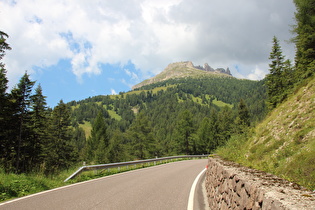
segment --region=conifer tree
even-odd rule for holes
[[[9,36],[5,32],[1,31],[0,32],[0,59],[1,61],[5,54],[6,49],[7,50],[11,50],[11,47],[10,46],[6,41]]]
[[[296,77],[301,80],[310,76],[315,73],[315,4],[314,0],[294,0],[296,7],[297,12],[295,14],[296,24],[294,27],[294,32],[296,33],[296,37],[294,39],[296,46],[296,55],[295,60],[297,69],[296,73]]]
[[[273,40],[273,46],[269,58],[271,60],[271,64],[269,64],[270,67],[269,71],[271,72],[266,76],[266,80],[268,99],[268,104],[271,109],[275,108],[277,105],[283,101],[284,81],[282,77],[284,69],[284,57],[283,57],[281,48],[279,44],[279,41],[274,35]]]
[[[48,115],[49,113],[47,109],[46,98],[46,96],[43,96],[42,91],[41,85],[37,85],[39,86],[35,89],[35,94],[31,96],[32,107],[31,118],[31,125],[30,125],[32,130],[31,143],[30,148],[32,152],[32,154],[29,159],[30,164],[34,164],[35,166],[39,166],[43,161],[44,155],[45,157],[44,150],[44,149],[48,140]]]
[[[234,121],[232,110],[229,107],[225,106],[219,111],[218,116],[218,127],[219,133],[218,135],[220,140],[219,144],[220,146],[226,143],[230,138],[232,134],[233,121]]]
[[[200,154],[206,154],[211,152],[211,145],[210,138],[211,134],[210,125],[210,121],[208,117],[205,117],[202,121],[198,129],[197,133],[198,137],[197,142],[197,153]]]
[[[10,168],[9,165],[10,164],[9,157],[11,153],[9,144],[13,143],[10,141],[9,134],[10,136],[9,131],[11,123],[10,120],[11,116],[10,109],[8,109],[12,106],[10,105],[9,96],[6,91],[7,91],[8,85],[8,80],[6,76],[6,71],[4,63],[1,61],[4,55],[6,50],[11,50],[11,48],[7,42],[5,41],[8,37],[8,35],[0,30],[0,164],[2,163],[6,169]]]
[[[16,88],[13,89],[11,93],[14,104],[13,106],[14,110],[14,114],[13,114],[16,118],[16,129],[13,135],[16,140],[16,145],[14,146],[16,151],[16,172],[24,172],[27,168],[27,158],[30,154],[30,136],[32,131],[30,127],[31,118],[30,120],[31,97],[32,89],[35,82],[30,80],[29,76],[26,72],[22,77],[19,82]],[[19,164],[22,163],[22,165]]]
[[[104,113],[100,111],[95,119],[92,127],[91,136],[88,140],[87,143],[87,160],[90,161],[94,161],[97,163],[104,163],[108,162],[107,155],[107,149],[109,144],[109,140],[107,132],[107,128],[103,114]]]
[[[45,158],[46,169],[46,173],[51,174],[49,173],[54,173],[61,169],[65,169],[69,167],[77,158],[77,154],[71,141],[72,135],[70,125],[71,121],[70,120],[70,110],[68,106],[61,100],[58,104],[53,110],[51,116],[50,126],[49,133],[51,134],[45,148],[46,157]]]
[[[219,123],[217,110],[213,109],[211,109],[210,114],[210,133],[209,140],[210,138],[209,146],[209,150],[212,151],[216,149],[219,145],[220,138],[219,137],[220,130],[219,129]]]
[[[236,124],[238,125],[237,127],[238,131],[236,132],[241,133],[243,133],[250,125],[250,116],[248,108],[244,100],[242,99],[240,99],[240,101],[238,105],[238,115],[236,119]]]
[[[156,151],[154,147],[155,145],[155,138],[154,138],[152,129],[151,124],[147,116],[146,117],[143,113],[139,113],[127,132],[127,138],[128,138],[130,142],[131,150],[130,152],[135,158],[140,159],[144,159],[148,158],[153,157],[156,155]]]
[[[116,130],[115,130],[112,137],[109,142],[108,155],[108,159],[110,163],[127,161],[128,159],[127,150],[126,152],[126,147],[124,144],[124,137],[120,131]]]
[[[3,66],[0,66],[0,164],[8,161],[7,159],[9,155],[9,144],[10,144],[8,131],[9,127],[9,120],[10,116],[9,111],[9,105],[8,94],[6,93],[8,80],[7,80],[6,76],[6,72]]]
[[[192,138],[191,138],[194,131],[193,124],[193,118],[192,113],[188,110],[184,110],[179,114],[178,121],[176,128],[176,137],[179,147],[179,152],[183,154],[183,153],[187,155],[191,154],[192,150],[192,144],[193,146]]]
[[[85,132],[82,128],[77,125],[76,127],[75,125],[75,129],[73,135],[73,142],[77,149],[80,154],[80,156],[84,156],[84,148],[86,144],[86,137]]]

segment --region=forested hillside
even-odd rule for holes
[[[5,66],[2,59],[6,51],[12,49],[6,42],[8,35],[0,30],[0,170],[6,173],[38,173],[48,175],[56,174],[72,165],[83,161],[89,164],[106,163],[173,155],[211,153],[219,147],[227,145],[220,150],[226,157],[236,161],[242,157],[249,161],[251,166],[255,166],[274,172],[285,171],[285,164],[293,165],[296,161],[289,158],[297,157],[299,160],[305,156],[304,166],[314,161],[311,155],[314,150],[314,124],[312,120],[314,92],[309,90],[313,90],[315,66],[314,33],[315,35],[314,3],[309,0],[294,0],[297,8],[296,19],[297,23],[294,27],[295,36],[293,40],[296,45],[297,51],[294,64],[283,55],[279,41],[275,36],[272,40],[273,45],[270,55],[270,72],[263,81],[252,81],[233,78],[227,70],[216,72],[207,72],[187,63],[183,65],[174,65],[162,74],[162,78],[142,84],[132,91],[118,95],[96,96],[83,100],[66,103],[62,101],[54,108],[48,108],[40,84],[34,89],[35,83],[26,72],[12,90],[8,92],[8,83]],[[293,172],[289,170],[282,175],[292,178],[302,178],[293,174],[306,175],[306,185],[314,186],[310,184],[314,179],[314,167],[303,167]],[[268,112],[270,116],[253,130],[265,117]],[[306,151],[298,150],[310,144]],[[267,154],[273,154],[270,159],[264,159]],[[293,130],[292,134],[282,132]],[[310,107],[301,111],[300,107]],[[271,121],[275,126],[268,126]],[[300,87],[306,87],[305,91]],[[277,127],[282,123],[283,127]]]
[[[254,123],[263,118],[266,112],[265,101],[266,96],[263,81],[240,80],[233,78],[209,78],[201,79],[186,78],[182,79],[172,79],[162,82],[152,84],[130,92],[114,96],[97,96],[77,102],[73,101],[68,104],[72,107],[72,121],[78,135],[76,139],[77,145],[81,147],[82,159],[94,162],[98,159],[92,151],[100,146],[82,146],[83,141],[87,144],[101,144],[105,140],[105,150],[109,150],[100,162],[115,161],[122,161],[132,159],[139,159],[178,154],[202,154],[209,153],[219,146],[224,144],[232,134],[242,132],[243,127]],[[95,136],[102,125],[106,131],[106,139],[101,140]],[[119,144],[121,153],[118,159],[110,155],[116,151]],[[85,142],[83,133],[87,138]]]
[[[57,106],[52,109],[48,107],[40,85],[34,89],[35,83],[26,72],[12,91],[7,93],[7,83],[5,65],[1,63],[1,143],[0,164],[4,171],[18,173],[42,173],[47,175],[54,174],[68,168],[72,165],[83,161],[89,164],[93,164],[124,161],[182,154],[203,154],[212,152],[219,146],[224,145],[233,134],[241,133],[264,117],[266,112],[265,102],[266,96],[264,81],[253,81],[236,79],[227,74],[223,76],[217,76],[223,73],[218,72],[207,73],[200,77],[200,71],[204,71],[194,67],[189,70],[189,74],[182,77],[171,77],[161,82],[156,82],[132,91],[118,95],[98,96],[79,101],[73,101],[66,104],[61,100]],[[178,66],[172,69],[172,74],[179,75],[187,70],[186,66]],[[4,32],[1,36],[3,53],[11,48],[5,42],[7,36]]]

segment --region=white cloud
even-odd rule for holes
[[[113,89],[111,89],[111,95],[117,95],[117,92]]]
[[[135,80],[138,81],[139,79],[138,75],[137,74],[133,72],[128,69],[124,69],[125,73],[132,78],[131,79],[131,80]]]
[[[13,3],[9,1],[0,1],[0,15],[2,30],[10,35],[9,42],[13,50],[7,53],[4,61],[7,65],[9,80],[15,82],[19,76],[23,74],[26,69],[31,73],[34,66],[44,68],[58,63],[59,59],[70,59],[73,73],[80,79],[83,74],[99,74],[102,70],[100,64],[110,63],[115,64],[119,63],[123,66],[130,61],[145,75],[155,74],[162,70],[171,62],[190,60],[199,66],[206,62],[215,68],[229,66],[233,74],[233,65],[243,65],[242,72],[238,73],[234,70],[236,75],[243,75],[248,78],[261,78],[264,72],[268,67],[268,57],[271,47],[272,36],[276,35],[281,41],[290,39],[289,25],[293,23],[294,7],[292,1],[282,0],[241,0],[237,1],[223,0],[219,1],[199,0],[170,0],[156,1],[144,0],[112,1],[108,0],[100,1],[70,0],[66,1],[58,0],[20,0]],[[294,58],[294,47],[282,42],[282,49],[289,58]],[[137,75],[131,72],[129,77],[136,79]],[[261,70],[254,69],[258,65]]]
[[[260,80],[264,78],[267,73],[267,72],[261,69],[257,66],[256,66],[255,70],[252,71],[247,77],[248,79],[253,80]]]

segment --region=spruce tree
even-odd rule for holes
[[[107,149],[109,144],[109,140],[107,132],[107,127],[106,125],[104,116],[102,111],[100,111],[95,119],[92,127],[91,136],[88,140],[87,143],[87,154],[86,156],[88,161],[93,162],[100,163],[104,163],[108,162],[107,153]]]
[[[242,99],[241,98],[237,108],[238,112],[238,115],[236,119],[237,129],[239,130],[235,131],[239,133],[244,133],[244,132],[250,125],[250,114],[247,106],[244,100]]]
[[[217,110],[213,109],[211,109],[210,114],[210,120],[209,125],[210,123],[210,129],[209,144],[209,150],[212,151],[216,149],[219,145],[219,140],[220,142],[219,135],[220,132],[219,127],[219,123]]]
[[[3,66],[0,66],[0,164],[3,164],[4,168],[9,168],[10,163],[9,159],[12,152],[10,148],[11,143],[10,138],[10,131],[9,131],[11,123],[10,120],[11,119],[10,104],[9,98],[7,92],[6,94],[8,80],[7,80],[6,76],[6,72]]]
[[[32,131],[30,127],[31,120],[30,116],[31,100],[31,95],[33,86],[35,82],[30,80],[29,76],[26,72],[22,77],[19,82],[17,86],[12,90],[11,95],[13,102],[14,114],[13,114],[17,121],[11,123],[16,123],[15,130],[12,137],[16,140],[14,147],[16,151],[16,172],[22,172],[26,171],[28,167],[27,164],[27,158],[31,155],[28,153],[32,152],[30,149],[31,142],[30,138]]]
[[[188,110],[183,110],[179,115],[175,133],[176,136],[174,137],[177,139],[179,151],[181,154],[185,154],[187,155],[191,154],[193,148],[192,147],[193,143],[191,138],[194,131],[193,122],[193,118],[192,113]]]
[[[9,36],[5,32],[1,31],[0,32],[0,59],[1,61],[5,54],[5,51],[10,50],[11,50],[11,47],[10,46],[6,41]]]
[[[86,137],[84,129],[78,126],[75,126],[75,129],[73,135],[73,142],[77,149],[80,154],[80,156],[84,156],[84,148],[86,144]]]
[[[108,159],[110,163],[127,161],[128,159],[128,157],[125,144],[124,143],[124,136],[119,130],[115,130],[112,137],[109,142],[108,153]]]
[[[225,106],[219,111],[218,116],[218,127],[219,133],[218,135],[220,140],[219,144],[220,146],[226,143],[230,138],[232,134],[233,122],[234,120],[232,111],[229,107]]]
[[[30,149],[32,150],[32,154],[30,158],[29,162],[35,166],[39,166],[43,161],[45,155],[44,152],[45,147],[48,140],[48,116],[49,112],[48,111],[46,102],[46,98],[42,93],[42,89],[40,85],[37,85],[39,86],[35,89],[35,93],[31,98],[32,105],[31,120],[31,130],[32,128],[31,144]]]
[[[198,129],[197,133],[198,137],[196,145],[197,145],[197,153],[200,154],[206,154],[211,152],[210,138],[211,134],[210,125],[210,121],[208,117],[205,117],[202,121],[199,128]]]
[[[270,65],[269,63],[270,69],[269,68],[270,73],[266,76],[266,82],[268,98],[268,105],[271,109],[276,108],[277,104],[281,103],[283,99],[284,84],[284,79],[282,78],[284,67],[284,56],[282,55],[282,51],[280,45],[279,46],[279,41],[274,35],[273,40],[273,46],[269,58],[271,61]]]
[[[296,46],[296,55],[295,60],[297,69],[296,76],[299,80],[309,77],[315,73],[315,4],[314,0],[294,0],[296,7],[297,12],[295,14],[296,24],[294,27],[294,32],[296,33],[296,37],[294,39]]]
[[[156,155],[155,142],[156,144],[155,139],[153,135],[153,131],[151,126],[151,122],[149,121],[148,117],[143,114],[144,113],[139,113],[127,132],[127,138],[129,139],[130,147],[131,151],[130,152],[135,158],[140,159],[152,158]]]
[[[75,161],[78,156],[71,141],[72,137],[72,131],[70,125],[71,125],[70,116],[70,108],[61,100],[58,104],[53,110],[51,115],[50,126],[49,130],[50,136],[45,149],[46,156],[45,157],[46,173],[51,174],[49,173],[54,173],[62,169],[67,169]]]
[[[10,162],[9,158],[10,158],[11,151],[10,146],[11,142],[9,137],[10,135],[9,128],[10,130],[11,121],[10,123],[11,116],[10,109],[11,105],[9,100],[9,96],[6,91],[7,91],[8,85],[8,80],[6,76],[6,71],[5,66],[1,61],[4,55],[6,50],[11,50],[11,48],[7,42],[5,41],[8,37],[8,35],[1,31],[0,32],[0,164],[3,164],[4,168],[9,169]]]

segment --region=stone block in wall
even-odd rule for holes
[[[277,209],[297,209],[301,210],[306,209],[315,209],[315,195],[312,191],[303,192],[292,187],[289,182],[281,179],[273,175],[240,166],[231,162],[225,161],[217,157],[213,158],[209,158],[209,162],[207,171],[206,184],[210,209]]]

